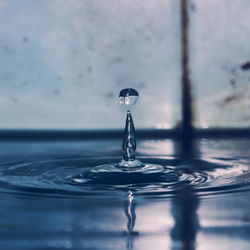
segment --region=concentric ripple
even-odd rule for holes
[[[104,158],[75,158],[73,159],[61,159],[35,162],[11,163],[0,164],[0,184],[2,192],[42,195],[48,196],[59,195],[63,196],[82,195],[109,195],[120,194],[121,192],[130,190],[139,195],[172,195],[187,190],[199,193],[219,193],[225,191],[231,191],[241,187],[247,187],[250,183],[250,173],[249,166],[231,159],[217,159],[215,158],[203,160],[200,159],[192,160],[151,158],[141,159],[148,164],[134,169],[128,168],[122,168],[117,165],[110,164],[120,160],[117,158],[108,159]]]

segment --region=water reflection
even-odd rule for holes
[[[128,198],[125,205],[125,211],[124,209],[127,219],[127,230],[125,233],[127,237],[126,238],[126,245],[127,249],[134,249],[134,243],[135,239],[139,234],[138,232],[134,231],[134,229],[136,221],[136,204],[135,200],[131,191],[128,191]]]
[[[143,203],[139,210],[136,208],[136,199],[134,194],[129,190],[127,200],[125,201],[124,212],[126,216],[127,229],[123,234],[126,245],[126,249],[152,249],[153,245],[159,249],[184,250],[196,250],[196,241],[197,235],[200,229],[200,224],[197,212],[199,207],[200,200],[191,189],[186,189],[171,199],[160,200],[160,204],[149,209],[148,204]],[[149,227],[150,224],[150,235],[154,235],[151,241],[148,237],[146,245],[141,245],[145,238],[144,238]],[[171,209],[164,214],[161,209],[168,209],[170,205]],[[169,226],[169,221],[173,221],[173,226]],[[139,221],[139,225],[136,226],[136,217]],[[160,242],[155,243],[156,237]],[[147,220],[143,220],[146,214]],[[165,233],[161,230],[165,227]],[[148,211],[146,212],[145,208],[147,207]],[[154,223],[158,223],[156,227]],[[142,201],[138,200],[139,204]],[[164,206],[161,205],[165,202]],[[168,223],[164,222],[168,221]]]
[[[199,200],[197,196],[192,193],[192,190],[185,190],[179,195],[173,198],[171,212],[175,222],[174,226],[172,229],[170,234],[172,239],[172,250],[195,250],[196,242],[196,237],[200,227],[199,218],[197,212],[199,205]]]
[[[172,250],[196,250],[196,237],[198,232],[200,228],[199,218],[197,212],[200,203],[198,197],[194,191],[192,186],[188,186],[176,195],[172,200],[171,207],[171,211],[174,221],[174,226],[171,231],[170,234],[172,241]],[[192,134],[183,139],[180,144],[175,142],[175,148],[176,152],[181,156],[182,162],[186,163],[200,155],[199,148],[197,147],[197,143],[193,139]],[[199,169],[201,164],[198,164],[195,168]]]

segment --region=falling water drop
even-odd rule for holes
[[[139,94],[135,89],[129,88],[125,89],[124,89],[120,91],[119,97],[120,103],[125,106],[126,106],[127,110],[129,110],[137,101],[139,97]]]
[[[164,170],[164,166],[153,164],[145,164],[140,161],[136,158],[136,134],[132,116],[131,109],[136,103],[139,97],[139,93],[134,89],[130,88],[127,88],[120,91],[119,95],[119,99],[120,103],[126,107],[126,120],[125,124],[124,137],[122,145],[123,155],[123,159],[118,163],[102,165],[93,168],[90,172],[95,174],[100,173],[130,173],[128,174],[134,173],[153,174],[165,171]],[[132,175],[129,176],[132,178]]]
[[[111,163],[97,166],[92,168],[88,171],[72,176],[70,176],[66,179],[71,183],[84,184],[87,182],[99,183],[109,183],[113,185],[129,185],[138,183],[146,181],[153,181],[152,177],[157,179],[161,174],[173,171],[163,167],[165,166],[149,163],[143,163],[136,158],[136,135],[131,110],[132,106],[134,106],[138,99],[139,94],[136,90],[131,88],[127,88],[120,91],[119,97],[120,103],[126,107],[126,119],[125,126],[124,137],[122,145],[123,154],[123,158],[120,162],[116,163]]]
[[[123,159],[120,163],[119,166],[124,167],[140,167],[144,166],[140,161],[135,159],[136,143],[135,129],[132,116],[130,109],[137,101],[139,97],[139,94],[135,89],[129,88],[120,91],[119,97],[120,101],[121,104],[126,106],[127,108],[127,115],[125,129],[124,137],[122,147],[124,153],[123,154]]]

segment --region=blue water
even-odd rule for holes
[[[121,160],[120,140],[111,139],[107,140],[63,141],[51,142],[0,142],[0,193],[1,197],[0,214],[0,241],[1,249],[250,249],[250,198],[250,170],[249,141],[245,139],[229,140],[197,140],[192,155],[183,155],[177,142],[170,140],[139,140],[137,158],[145,163],[162,165],[162,169],[152,169],[148,171],[123,172],[93,171],[97,165],[116,163]]]

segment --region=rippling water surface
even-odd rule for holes
[[[0,156],[0,191],[2,198],[0,225],[0,235],[4,236],[0,241],[8,249],[168,249],[216,249],[217,243],[226,249],[232,244],[237,245],[237,249],[249,249],[250,227],[249,199],[250,189],[250,160],[248,140],[197,140],[194,150],[188,155],[184,155],[179,151],[180,145],[172,140],[141,140],[138,146],[138,159],[146,165],[133,170],[107,166],[121,161],[120,139],[73,142],[2,142]]]

